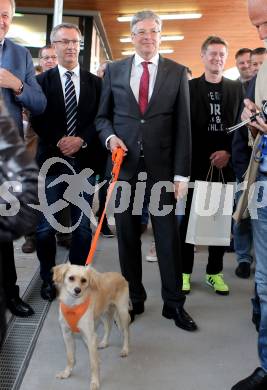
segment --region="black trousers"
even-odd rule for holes
[[[193,270],[194,260],[194,245],[185,242],[187,229],[189,218],[192,200],[193,194],[193,189],[189,189],[188,193],[186,206],[185,213],[180,224],[181,249],[182,255],[182,267],[183,273],[191,274]],[[208,246],[208,261],[206,269],[206,274],[216,274],[220,273],[223,269],[223,258],[226,248],[223,246]]]
[[[0,255],[0,348],[5,335],[6,329],[5,307],[5,299],[3,286],[3,282],[2,263],[2,259]]]
[[[17,280],[17,275],[15,265],[14,252],[13,241],[7,242],[0,242],[0,255],[2,259],[3,282],[3,286],[5,295],[7,300],[19,295],[19,288],[16,284]]]
[[[178,227],[175,215],[175,201],[174,194],[163,190],[160,197],[160,207],[167,205],[172,205],[172,212],[162,216],[151,215],[151,221],[155,239],[155,243],[161,279],[161,292],[163,301],[172,307],[183,306],[185,298],[182,292],[182,273],[180,247]],[[129,206],[125,211],[115,214],[119,253],[120,264],[122,273],[129,283],[130,297],[133,303],[142,302],[146,300],[146,292],[142,282],[142,261],[140,231],[141,233],[141,216],[143,205],[141,201],[138,216],[133,213],[134,206],[138,203],[137,197],[141,194],[137,187],[138,177],[138,173],[146,171],[144,160],[141,156],[138,169],[134,177],[129,181],[130,187],[130,202]],[[153,201],[150,197],[151,189],[154,183],[149,177],[146,183],[146,191],[148,192],[150,203]],[[122,191],[117,190],[116,207],[118,207],[122,199]]]

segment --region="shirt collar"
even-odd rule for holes
[[[135,53],[134,59],[134,63],[136,67],[137,66],[141,64],[142,62],[147,61],[143,59],[139,54]],[[150,62],[157,66],[158,66],[159,57],[159,53],[156,54],[156,55],[152,57],[149,61]]]
[[[62,66],[63,65],[58,64],[58,68],[60,75],[61,79],[64,76],[67,71],[70,71]],[[77,77],[79,77],[80,71],[80,66],[79,63],[76,67],[71,70]]]

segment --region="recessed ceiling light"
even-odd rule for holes
[[[202,17],[202,14],[200,13],[192,13],[186,12],[188,13],[184,13],[180,12],[182,13],[176,13],[162,14],[158,14],[161,19],[164,20],[172,20],[191,19],[198,19]],[[117,20],[120,22],[130,22],[132,19],[133,15],[129,15],[125,16],[121,16],[117,17]]]
[[[184,39],[184,36],[182,35],[163,35],[162,37],[161,35],[161,40],[164,41],[179,41]],[[123,37],[119,39],[121,43],[128,43],[132,41],[131,38],[132,37]]]
[[[174,49],[160,49],[159,52],[161,54],[169,54],[174,52]]]
[[[160,49],[159,52],[161,54],[169,54],[174,52],[174,50],[172,49]],[[133,50],[124,50],[126,51],[122,51],[121,54],[125,56],[127,56],[135,54],[135,51]]]

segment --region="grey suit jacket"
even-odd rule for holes
[[[7,88],[2,88],[2,94],[6,105],[11,116],[14,120],[19,129],[21,135],[23,138],[22,106],[35,115],[41,114],[45,110],[46,104],[46,99],[41,88],[37,82],[35,76],[35,72],[31,55],[27,49],[14,43],[10,39],[5,38],[4,42],[1,67],[6,69],[12,73],[24,83],[24,87],[23,91],[19,96],[15,96],[12,90]]]
[[[169,180],[173,181],[174,175],[190,176],[191,146],[190,115],[188,81],[185,67],[170,60],[160,57],[154,89],[146,111],[143,116],[130,86],[130,77],[133,57],[108,64],[105,74],[99,110],[96,121],[96,126],[103,144],[110,135],[115,134],[127,145],[128,152],[122,167],[120,180],[129,180],[136,172],[140,156],[140,149],[142,144],[148,174],[154,181],[163,180]]]

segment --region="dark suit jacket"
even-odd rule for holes
[[[142,143],[148,175],[154,180],[169,180],[173,181],[174,175],[190,176],[191,144],[189,98],[188,83],[185,67],[165,58],[160,57],[154,89],[146,111],[143,116],[130,86],[130,77],[133,57],[108,64],[105,74],[99,110],[96,121],[96,126],[103,144],[110,135],[114,134],[123,140],[129,150],[123,164],[120,176],[120,180],[129,180],[136,172],[140,156],[140,149]]]
[[[34,116],[30,119],[34,130],[40,137],[37,154],[37,160],[40,167],[48,158],[55,157],[59,157],[64,158],[57,146],[58,141],[65,135],[67,127],[64,97],[58,67],[56,67],[37,76],[37,79],[47,99],[47,105],[46,109],[42,115]],[[101,80],[87,71],[80,69],[80,93],[78,107],[76,135],[82,138],[88,144],[87,148],[81,149],[77,152],[75,156],[80,167],[83,168],[88,167],[97,170],[99,165],[103,163],[102,158],[103,149],[99,141],[94,124],[95,117],[97,112],[101,89]],[[50,174],[56,174],[61,173],[63,168],[62,164],[57,164],[51,169]]]
[[[189,84],[190,94],[191,119],[192,135],[192,180],[198,179],[205,180],[207,174],[210,166],[209,155],[216,150],[212,150],[212,136],[207,132],[210,116],[210,110],[207,89],[204,74],[201,77],[190,80]],[[242,84],[238,81],[233,81],[223,77],[222,82],[222,94],[221,113],[223,128],[225,129],[237,123],[241,106],[243,99],[243,93]],[[231,153],[231,149],[232,137],[225,132],[221,132],[215,136],[220,137],[220,149],[217,150],[225,150]],[[224,169],[225,173],[229,180],[232,179],[231,170]]]
[[[46,104],[46,99],[41,89],[36,80],[34,67],[33,65],[32,58],[29,51],[25,48],[16,44],[5,37],[1,63],[1,67],[9,71],[17,77],[24,83],[24,87],[23,91],[19,96],[15,96],[12,90],[7,88],[2,88],[2,92],[5,103],[11,116],[14,120],[19,129],[21,137],[23,137],[22,107],[26,108],[35,115],[39,115],[44,111]]]
[[[244,179],[243,177],[248,167],[252,151],[252,147],[248,145],[249,140],[248,135],[248,129],[245,125],[243,127],[234,132],[232,146],[232,160],[234,172],[237,178],[240,182]],[[254,102],[255,100],[255,88],[257,75],[250,80],[247,88],[246,95],[247,98]],[[240,112],[239,121],[241,121],[241,115],[244,107],[243,103]]]

